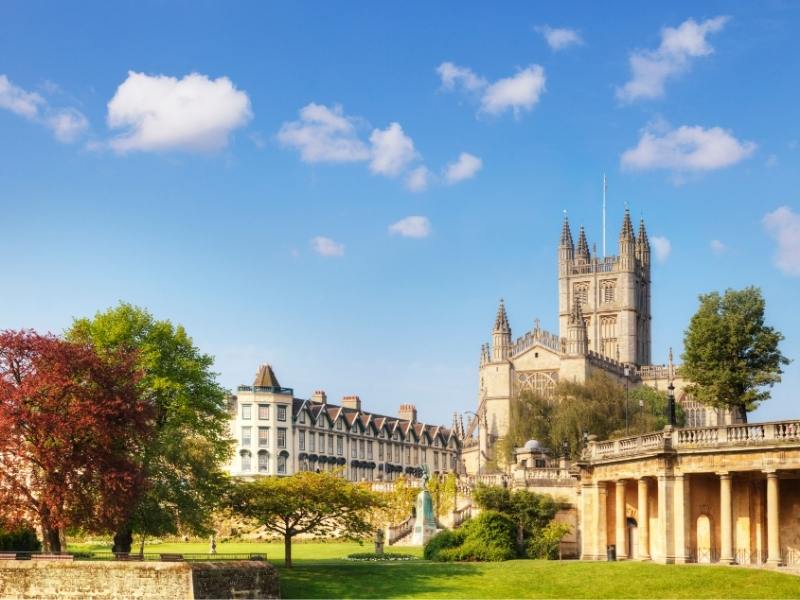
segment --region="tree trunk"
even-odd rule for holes
[[[288,532],[284,536],[285,558],[285,567],[290,568],[292,567],[292,555],[291,536]]]
[[[113,540],[112,553],[130,553],[132,548],[133,538],[131,527],[126,525],[120,528],[114,535]]]
[[[524,533],[523,526],[519,523],[517,526],[517,540],[516,538],[517,552],[518,556],[524,556]]]
[[[58,528],[52,528],[48,526],[43,526],[43,541],[44,551],[50,553],[60,553],[62,549],[61,544],[60,533]]]

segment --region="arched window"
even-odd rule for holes
[[[241,472],[251,472],[251,454],[249,450],[244,450],[240,452],[241,464],[240,468]]]
[[[616,328],[617,320],[616,316],[601,316],[600,321],[601,349],[601,353],[606,356],[612,358],[616,358],[617,340]]]
[[[604,304],[610,304],[615,302],[616,280],[602,280],[600,283],[600,302]]]
[[[589,286],[589,282],[579,282],[574,285],[574,295],[579,301],[582,306],[588,304]]]
[[[269,455],[266,450],[262,450],[258,452],[258,473],[269,473]]]
[[[278,456],[277,469],[277,473],[280,475],[284,475],[287,473],[287,469],[288,453],[283,452]]]

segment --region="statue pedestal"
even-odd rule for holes
[[[411,545],[424,545],[432,537],[436,534],[437,527],[435,518],[433,513],[432,500],[429,492],[424,488],[418,495],[416,501],[416,517],[411,539]]]

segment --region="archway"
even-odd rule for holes
[[[713,559],[712,523],[710,517],[706,514],[702,514],[697,518],[696,527],[696,559],[698,563],[711,563]]]
[[[627,539],[628,555],[631,559],[635,559],[639,557],[638,540],[638,525],[636,519],[628,517],[626,521]]]

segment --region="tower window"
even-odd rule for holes
[[[615,296],[616,280],[604,280],[600,282],[601,300],[602,303],[609,304],[615,302]]]
[[[589,290],[589,282],[581,282],[575,284],[574,289],[574,295],[579,301],[583,305],[588,304]]]

